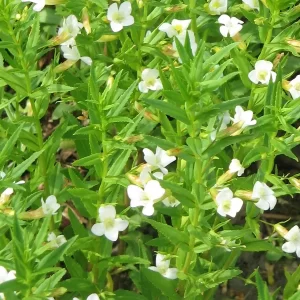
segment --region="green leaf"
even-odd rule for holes
[[[95,285],[90,281],[88,279],[82,278],[71,278],[60,283],[60,286],[65,288],[69,291],[80,292],[85,292],[90,293],[91,291],[95,291],[96,289]]]
[[[44,292],[52,291],[52,289],[54,289],[63,276],[66,274],[66,270],[65,269],[61,269],[48,278],[47,278],[34,290],[34,294],[38,294]]]
[[[77,237],[78,236],[75,236],[59,247],[52,251],[41,259],[42,260],[38,263],[35,271],[39,271],[46,268],[54,266],[63,256],[67,251],[70,247],[75,241]]]
[[[58,84],[54,84],[47,86],[47,91],[50,93],[66,93],[68,92],[76,89],[76,87],[74,87]]]
[[[184,232],[180,231],[173,227],[156,221],[149,219],[144,218],[144,221],[152,225],[156,230],[170,241],[170,243],[171,243],[175,245],[180,244],[188,244],[189,240],[189,236]]]
[[[101,158],[101,154],[96,153],[82,158],[73,162],[73,165],[76,166],[92,166],[96,163],[97,163],[101,162],[102,164]]]
[[[27,95],[27,91],[24,87],[24,85],[23,83],[25,79],[14,73],[7,70],[1,70],[0,68],[0,78],[5,81],[8,85],[18,93],[23,96]]]
[[[291,274],[286,270],[285,269],[285,274],[287,281],[286,285],[285,285],[283,293],[284,299],[288,299],[290,300],[293,295],[297,290],[300,280],[300,267],[299,265],[295,272]],[[297,299],[299,298],[295,298],[295,300]]]
[[[178,107],[174,106],[174,105],[164,101],[160,100],[147,99],[143,99],[143,103],[144,102],[153,107],[170,116],[175,118],[188,125],[190,124],[190,122],[184,110],[183,110]]]
[[[136,293],[131,291],[125,290],[120,290],[114,291],[115,296],[114,299],[117,300],[147,300],[147,298],[142,295]]]
[[[256,280],[256,285],[258,293],[258,300],[273,300],[273,297],[270,295],[267,284],[263,281],[257,269],[256,272],[255,276]]]
[[[107,174],[109,176],[116,176],[120,175],[120,174],[124,168],[131,154],[132,150],[130,148],[129,150],[117,151],[117,153],[114,157],[113,163],[110,168]]]

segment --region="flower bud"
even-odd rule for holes
[[[102,42],[100,43],[106,42],[110,42],[118,39],[119,38],[118,35],[103,35],[96,41],[98,42]]]
[[[140,9],[144,7],[144,1],[142,0],[137,0],[138,7],[140,8]]]
[[[114,81],[114,77],[113,76],[109,76],[107,80],[106,84],[109,90],[110,88],[111,90]]]
[[[48,45],[51,47],[59,45],[65,42],[70,39],[70,35],[69,32],[65,31],[62,32],[62,33],[54,37],[48,41]]]
[[[171,7],[166,7],[164,10],[168,13],[174,13],[182,11],[186,9],[187,5],[185,4],[177,4],[179,5],[169,6]]]
[[[275,69],[280,62],[280,61],[284,55],[284,53],[280,53],[278,54],[277,54],[273,62],[273,69]]]
[[[151,112],[143,109],[145,108],[139,103],[137,102],[135,102],[134,106],[137,111],[140,112],[144,110],[144,116],[147,120],[153,121],[159,123],[159,118]]]
[[[20,20],[22,16],[20,16],[22,15],[18,13],[19,14],[16,14],[15,18],[18,22]]]
[[[131,174],[132,173],[128,173],[125,175],[130,182],[136,185],[141,186],[142,186],[142,182],[140,180],[139,176]]]
[[[285,80],[282,80],[282,88],[287,91],[289,91],[290,87],[289,81]]]
[[[67,0],[47,0],[45,1],[46,5],[54,5],[63,4],[67,2]]]
[[[82,19],[83,27],[84,27],[87,34],[90,34],[91,32],[90,22],[89,19],[88,10],[85,6],[82,11]]]
[[[228,171],[224,173],[224,174],[219,177],[216,183],[217,186],[221,186],[228,181],[234,177],[235,173],[231,173],[228,169]]]
[[[300,190],[300,180],[293,177],[291,178],[289,178],[289,182],[295,187],[299,190]]]
[[[215,201],[218,193],[218,190],[215,188],[211,188],[209,191],[211,196],[214,201]]]
[[[42,207],[41,207],[37,209],[36,210],[23,212],[18,215],[19,218],[23,220],[28,220],[39,219],[45,217],[45,215],[43,211]]]
[[[51,296],[56,297],[58,297],[64,295],[67,291],[67,289],[63,287],[59,287],[61,288],[55,288],[57,289],[53,290]]]
[[[0,196],[0,207],[3,206],[4,206],[9,203],[11,195],[12,194],[2,193]]]
[[[138,142],[143,140],[144,138],[144,136],[142,135],[138,135],[134,136],[131,136],[124,139],[122,141],[130,144]]]
[[[263,17],[259,17],[261,18],[256,18],[254,21],[255,24],[259,26],[265,25],[267,21],[267,18]]]
[[[222,138],[230,136],[234,136],[239,135],[242,131],[242,127],[244,123],[245,122],[241,121],[237,123],[232,125],[232,126],[227,127],[226,129],[222,130],[217,134],[217,138]]]
[[[275,224],[274,227],[275,231],[281,236],[284,237],[288,232],[288,230],[284,227],[278,223],[279,224]]]
[[[76,60],[67,60],[65,61],[54,68],[54,72],[57,73],[63,72],[64,71],[68,69],[75,64],[79,60],[74,61]]]
[[[247,46],[245,42],[243,41],[241,36],[240,33],[237,33],[236,35],[232,37],[233,41],[238,42],[240,43],[238,44],[239,50],[240,48],[243,52],[244,51],[247,49]]]
[[[300,40],[288,39],[287,38],[286,43],[291,46],[299,53],[300,53]]]
[[[252,191],[242,190],[237,190],[234,194],[236,197],[241,198],[244,200],[248,200],[250,201],[254,200],[252,198]]]
[[[172,156],[177,156],[182,152],[183,148],[181,147],[176,147],[178,148],[173,148],[166,151],[167,155]]]

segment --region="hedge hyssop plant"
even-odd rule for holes
[[[300,231],[297,221],[300,181],[298,177],[296,147],[300,140],[299,116],[300,98],[300,6],[298,0],[212,0],[208,1],[184,0],[138,1],[74,0],[0,0],[0,134],[0,227],[0,295],[2,299],[89,299],[213,299],[217,295],[226,297],[226,286],[235,292],[234,277],[258,289],[251,299],[299,299],[300,268],[285,270],[285,280],[276,285],[270,267],[281,268],[300,257]],[[265,278],[258,262],[249,270],[244,269],[239,257],[254,251],[270,268]],[[287,159],[294,160],[294,169],[285,166]]]

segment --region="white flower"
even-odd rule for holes
[[[95,293],[94,293],[90,295],[89,295],[86,300],[100,300],[99,296]]]
[[[300,259],[300,230],[298,226],[296,225],[293,227],[292,227],[284,237],[288,242],[287,242],[282,245],[282,249],[283,251],[288,253],[292,253],[296,252],[296,254]]]
[[[234,17],[232,17],[232,18],[225,14],[223,14],[218,18],[218,22],[221,24],[223,24],[220,28],[220,33],[225,37],[227,37],[229,33],[230,38],[231,37],[235,36],[238,32],[242,30],[243,26],[242,25],[244,22]]]
[[[138,86],[141,93],[148,93],[149,90],[155,91],[156,90],[160,90],[163,88],[162,85],[161,80],[158,78],[159,74],[158,70],[156,69],[151,69],[148,68],[144,69],[141,75],[142,79]]]
[[[189,30],[185,31],[184,31],[178,35],[176,37],[183,46],[185,45],[185,42],[187,34],[188,34],[191,48],[192,52],[193,55],[195,56],[197,49],[198,46],[195,39],[195,35],[193,31]],[[175,40],[174,40],[172,44],[173,48],[177,51],[177,48]],[[182,61],[180,60],[179,60],[180,62]]]
[[[220,190],[216,197],[217,211],[220,215],[224,217],[227,215],[232,216],[230,217],[235,217],[237,213],[241,210],[243,203],[243,201],[239,198],[233,198],[233,192],[228,188],[222,188],[224,189]]]
[[[236,106],[235,111],[236,112],[233,119],[232,120],[234,124],[235,124],[242,121],[243,122],[242,129],[243,129],[248,126],[254,125],[256,124],[256,120],[252,120],[253,114],[254,113],[250,110],[244,111],[242,107],[240,106]]]
[[[33,7],[33,10],[38,12],[40,11],[44,8],[46,4],[46,0],[22,0],[22,2],[31,2],[35,4]]]
[[[5,201],[5,199],[9,199],[6,197],[8,197],[14,193],[14,192],[13,188],[9,188],[11,187],[7,188],[1,193],[0,198],[1,200]],[[24,184],[25,182],[26,181],[22,180],[15,183],[14,181],[14,183],[19,185],[20,184]],[[4,177],[2,177],[3,179],[6,175],[5,172],[4,174],[3,172],[4,176]]]
[[[257,181],[254,186],[252,194],[252,199],[257,200],[259,201],[254,204],[258,207],[263,210],[268,210],[268,209],[272,210],[275,206],[277,202],[277,200],[271,188],[269,187],[264,183]]]
[[[80,31],[83,27],[83,24],[79,22],[78,21],[75,15],[69,15],[63,22],[62,27],[60,27],[58,31],[58,35],[65,33],[71,38],[69,39],[61,44],[61,45],[70,46],[74,46],[76,45],[75,38],[80,32]]]
[[[157,254],[156,259],[156,266],[150,266],[149,269],[153,271],[158,272],[163,276],[169,279],[176,279],[178,270],[177,268],[169,268],[170,262],[170,260],[166,260],[165,257],[165,255],[159,254]]]
[[[191,21],[190,19],[186,20],[182,20],[172,19],[174,20],[170,23],[172,24],[166,23],[161,24],[158,29],[163,32],[165,32],[168,36],[169,38],[173,38],[171,37],[176,36],[185,31],[186,31]]]
[[[111,205],[106,205],[108,206],[103,206],[99,208],[99,215],[100,223],[97,223],[93,225],[91,229],[92,233],[98,236],[106,235],[105,236],[106,238],[112,241],[116,241],[118,238],[119,231],[123,231],[128,227],[129,223],[127,220],[124,220],[120,218],[116,218],[116,212],[115,207]]]
[[[44,203],[43,199],[41,199],[42,207],[42,209],[45,215],[52,215],[56,214],[56,211],[60,208],[60,204],[56,202],[58,201],[54,195],[49,195],[51,196],[47,197],[46,201]]]
[[[155,180],[151,180],[145,184],[144,189],[138,186],[134,185],[129,185],[127,189],[128,196],[131,200],[130,205],[132,208],[142,206],[143,208],[142,213],[147,216],[149,216],[153,215],[154,211],[154,209],[153,205],[164,195],[165,191],[166,190],[161,187],[159,182]]]
[[[65,239],[64,235],[60,235],[56,236],[54,232],[52,232],[48,234],[47,240],[53,248],[57,248],[61,246],[63,244],[67,242],[66,237]]]
[[[243,168],[243,167],[238,159],[232,159],[231,164],[230,162],[229,169],[230,173],[236,173],[237,171],[237,176],[241,176],[244,172],[245,168]]]
[[[177,207],[180,203],[175,197],[171,196],[168,197],[162,200],[162,202],[165,206],[170,207]]]
[[[213,13],[219,15],[226,12],[227,10],[227,0],[211,0],[209,4],[209,10]]]
[[[146,165],[147,166],[144,166],[139,176],[139,179],[141,183],[142,183],[144,187],[145,185],[148,181],[152,180],[151,174],[151,167]],[[162,180],[164,175],[162,172],[154,172],[152,175],[157,179],[158,179]]]
[[[272,71],[273,66],[272,62],[267,61],[263,60],[260,60],[255,63],[255,69],[251,71],[248,75],[249,78],[253,83],[258,84],[259,82],[263,84],[268,84],[271,78],[274,83],[276,79],[276,73]]]
[[[159,147],[156,148],[156,153],[154,154],[151,150],[147,148],[143,149],[144,157],[144,159],[152,168],[157,169],[159,168],[162,172],[163,174],[167,174],[169,172],[168,171],[165,167],[172,163],[172,162],[176,160],[176,157],[174,156],[169,156],[164,150]]]
[[[12,280],[16,278],[16,271],[13,270],[8,272],[3,266],[0,266],[0,284],[1,284],[7,281]],[[0,299],[5,299],[3,293],[0,293]]]
[[[297,75],[289,84],[290,86],[288,91],[291,93],[293,99],[296,99],[300,97],[300,75]]]
[[[258,0],[241,0],[246,4],[247,4],[250,8],[259,10],[259,4]]]
[[[61,46],[61,49],[63,53],[64,58],[68,59],[69,60],[76,61],[81,60],[88,65],[90,65],[92,64],[92,60],[91,58],[86,56],[82,57],[81,57],[79,52],[77,46],[67,47],[69,46]]]
[[[131,8],[131,3],[127,1],[126,1],[121,4],[119,8],[117,4],[115,3],[111,4],[108,8],[107,14],[107,18],[110,22],[110,25],[113,32],[118,32],[122,30],[124,26],[129,26],[133,24],[134,24],[134,19],[132,15],[131,17],[132,6]]]

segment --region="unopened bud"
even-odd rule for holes
[[[68,69],[75,64],[79,60],[67,60],[65,61],[54,68],[54,72],[57,73],[63,72],[64,71]]]
[[[63,287],[59,287],[61,288],[57,288],[52,292],[51,296],[54,297],[58,297],[64,295],[67,291],[67,289]]]
[[[242,131],[242,127],[244,123],[245,122],[241,121],[237,123],[236,123],[231,126],[227,127],[226,129],[222,130],[217,134],[217,138],[222,138],[230,136],[234,136],[239,135]]]
[[[136,185],[141,186],[142,186],[142,182],[140,180],[139,176],[131,174],[132,173],[128,173],[125,175],[130,182]]]
[[[166,7],[164,10],[169,13],[174,13],[182,11],[186,9],[187,5],[185,4],[177,4],[179,5],[169,6],[171,7]]]
[[[142,112],[144,110],[144,115],[145,119],[159,123],[159,118],[151,112],[143,109],[145,108],[139,103],[137,102],[136,101],[134,105],[135,109],[139,112]]]
[[[109,90],[110,88],[111,90],[114,81],[114,77],[113,76],[109,76],[107,80],[106,84]]]
[[[236,35],[232,37],[233,41],[238,42],[239,42],[238,46],[240,50],[241,49],[243,51],[245,51],[247,49],[247,45],[246,44],[242,39],[241,35],[238,32]]]
[[[9,203],[10,199],[12,193],[8,193],[4,192],[0,195],[0,206],[4,206]]]
[[[138,0],[137,2],[138,6],[140,9],[144,7],[144,1],[142,0]]]
[[[103,35],[96,41],[101,42],[110,42],[118,39],[119,38],[118,35]]]
[[[292,46],[299,54],[300,52],[300,40],[288,39],[286,41],[288,45]]]
[[[273,68],[275,69],[280,62],[280,61],[284,55],[284,53],[280,53],[278,54],[277,54],[273,62]]]
[[[36,210],[23,212],[18,215],[19,218],[23,220],[28,220],[39,219],[45,217],[45,215],[43,211],[42,207],[41,207],[37,209]]]
[[[235,173],[231,173],[228,169],[228,171],[224,173],[224,174],[219,177],[216,183],[217,186],[221,186],[228,181],[234,177]]]
[[[82,19],[83,27],[84,27],[87,34],[90,34],[91,32],[90,22],[89,19],[88,10],[85,6],[82,11]]]
[[[244,200],[248,200],[250,201],[254,200],[252,198],[252,191],[242,190],[237,190],[234,194],[236,197],[241,198]]]
[[[20,15],[22,14],[16,14],[15,18],[16,20],[20,20],[22,16]]]
[[[295,187],[299,190],[300,190],[300,180],[293,177],[291,178],[289,178],[289,182]]]
[[[67,2],[67,0],[47,0],[45,1],[46,5],[54,5],[63,4]]]
[[[48,41],[48,45],[51,47],[52,46],[56,46],[61,44],[65,42],[71,38],[70,33],[67,31],[63,31],[62,33],[54,37]]]
[[[215,46],[215,48],[214,46],[211,50],[216,53],[217,53],[223,49],[220,47]]]
[[[166,56],[173,57],[178,57],[178,55],[177,51],[173,48],[172,44],[168,44],[161,47],[161,49],[162,53],[166,55]]]
[[[215,201],[218,193],[218,190],[214,188],[211,188],[209,191],[211,196],[214,201]]]
[[[274,227],[275,231],[281,236],[284,237],[288,232],[288,230],[286,228],[279,224],[275,224]]]
[[[166,151],[167,155],[172,156],[177,156],[182,152],[183,148],[181,147],[175,147],[177,148],[173,148]]]
[[[141,141],[145,138],[144,137],[143,135],[137,135],[135,136],[131,136],[124,139],[123,138],[123,142],[125,142],[131,144]]]

